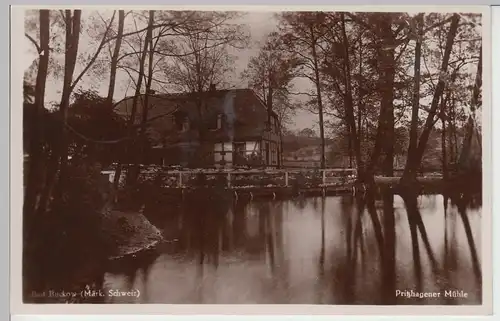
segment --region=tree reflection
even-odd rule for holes
[[[396,257],[396,242],[394,208],[394,194],[390,188],[385,188],[382,190],[383,206],[383,215],[384,237],[384,248],[382,281],[384,292],[385,304],[396,304],[396,298],[394,294],[396,289],[396,268],[395,264],[396,260],[395,255]]]
[[[276,266],[275,257],[275,229],[273,216],[271,214],[270,207],[273,205],[269,202],[262,204],[260,213],[263,217],[264,223],[264,233],[265,239],[264,237],[266,243],[265,248],[268,255],[269,260],[269,264],[270,270],[274,277],[275,271],[275,264]]]
[[[184,241],[184,249],[188,255],[194,255],[195,260],[198,265],[198,271],[199,275],[203,275],[204,265],[208,263],[217,268],[219,265],[219,259],[221,250],[227,242],[227,230],[226,226],[227,214],[230,209],[232,202],[230,192],[224,189],[224,185],[220,182],[216,182],[215,186],[206,187],[206,179],[201,176],[198,179],[199,187],[186,193],[185,200],[183,207],[180,230],[181,238]]]
[[[325,268],[325,198],[321,198],[321,212],[320,210],[321,216],[321,246],[319,262],[319,273],[320,279],[324,276]]]
[[[422,290],[422,269],[420,257],[419,241],[417,231],[417,221],[416,216],[420,215],[418,208],[417,195],[407,194],[402,195],[405,205],[411,237],[412,250],[413,262],[416,284],[415,283],[416,291],[421,292]]]
[[[345,287],[344,292],[345,298],[348,303],[353,303],[355,300],[356,276],[356,259],[353,253],[355,253],[356,249],[353,245],[353,214],[352,201],[346,197],[341,200],[343,211],[343,215],[345,216],[346,234],[345,232],[346,240],[346,256],[345,260],[346,282],[343,283]]]
[[[382,232],[382,228],[376,209],[375,205],[375,201],[376,197],[374,189],[368,189],[365,195],[365,202],[370,218],[372,222],[377,243],[379,249],[380,257],[383,258],[384,256],[384,241]]]
[[[481,289],[482,280],[481,270],[476,248],[474,239],[471,228],[469,219],[467,213],[467,206],[474,203],[472,195],[466,194],[460,194],[456,202],[458,211],[459,214],[463,223],[464,228],[471,255],[473,269],[476,281]]]
[[[320,304],[380,304],[415,303],[415,300],[397,300],[395,290],[400,288],[421,291],[437,286],[447,290],[458,285],[457,276],[463,276],[464,271],[458,268],[459,237],[454,226],[459,215],[465,231],[476,276],[480,278],[480,265],[467,212],[469,208],[467,202],[447,195],[443,195],[443,202],[445,226],[438,238],[444,247],[442,268],[438,266],[429,235],[437,232],[424,224],[423,215],[427,213],[427,208],[419,209],[418,194],[401,194],[408,219],[409,233],[397,222],[394,208],[395,192],[387,187],[380,190],[338,197],[304,198],[303,208],[294,207],[296,201],[271,201],[265,200],[237,201],[213,190],[185,195],[185,203],[177,208],[177,212],[165,214],[164,229],[170,237],[179,238],[179,242],[170,243],[160,248],[164,255],[162,259],[177,264],[177,259],[195,269],[190,275],[190,280],[199,285],[188,300],[197,303],[209,303],[211,291],[218,291],[210,280],[219,282],[235,276],[255,278],[255,288],[251,285],[253,291],[273,291],[260,294],[271,298],[271,303],[288,303],[302,296],[301,291],[313,291],[307,299]],[[144,284],[144,294],[151,292],[146,288],[155,286],[148,276],[155,262],[148,263],[129,265],[129,288]],[[406,242],[405,236],[411,245],[412,254],[406,263],[404,253],[395,245]],[[309,244],[301,245],[304,241],[315,245],[317,256],[309,263],[310,251]],[[426,277],[427,266],[431,267],[433,277]],[[411,272],[404,271],[405,264],[410,262]],[[266,275],[255,275],[255,271],[265,271]],[[428,256],[430,260],[423,260],[421,253]],[[456,206],[449,206],[449,198]],[[308,230],[316,225],[316,231]],[[309,225],[302,229],[304,222]]]

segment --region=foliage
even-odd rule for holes
[[[290,124],[299,103],[291,98],[294,88],[292,83],[299,60],[294,55],[282,50],[282,44],[278,34],[274,32],[267,36],[267,39],[256,56],[251,57],[247,67],[242,74],[242,78],[248,80],[248,86],[253,89],[260,99],[278,115],[278,120],[282,127]]]
[[[100,162],[104,167],[108,166],[116,160],[116,156],[124,148],[123,143],[101,143],[106,142],[121,141],[127,134],[125,120],[114,112],[107,104],[106,98],[99,96],[95,91],[80,91],[74,94],[74,101],[70,106],[68,123],[72,129],[70,133],[72,141],[69,146],[70,150],[70,154],[73,158],[81,160],[87,158]]]
[[[211,85],[221,88],[225,88],[229,85],[228,79],[234,69],[235,57],[229,53],[229,48],[238,48],[246,46],[248,35],[241,25],[236,24],[232,21],[241,15],[235,12],[194,12],[194,19],[198,24],[192,32],[188,32],[179,35],[169,43],[172,59],[166,60],[161,63],[162,72],[171,89],[178,91],[192,93],[199,93],[209,90]]]

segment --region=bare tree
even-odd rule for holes
[[[409,155],[405,169],[405,174],[402,178],[402,181],[414,181],[416,178],[416,172],[424,154],[428,139],[436,121],[435,117],[436,117],[440,99],[445,88],[447,71],[449,65],[449,61],[454,41],[458,28],[460,17],[458,14],[453,14],[447,38],[446,45],[440,70],[440,75],[438,83],[436,87],[429,112],[417,144],[415,142],[409,146],[413,147],[409,150],[408,155]],[[415,126],[416,119],[412,119],[412,126]],[[416,113],[411,116],[419,116]]]
[[[315,101],[318,113],[321,143],[321,168],[325,168],[326,164],[325,150],[324,113],[323,109],[322,88],[320,78],[320,58],[319,46],[324,30],[325,13],[321,12],[287,12],[279,15],[280,25],[280,32],[287,50],[295,55],[300,59],[303,72],[299,75],[308,79],[315,85]]]
[[[127,182],[134,186],[139,174],[139,156],[133,152],[134,137],[136,132],[135,123],[143,80],[145,76],[144,70],[148,47],[150,45],[152,37],[154,21],[154,12],[152,9],[149,14],[149,19],[147,31],[143,46],[143,49],[140,55],[139,68],[138,76],[135,89],[135,93],[132,99],[132,108],[127,123],[129,140],[125,148],[124,159],[130,160],[132,156],[134,160],[134,165],[128,175]],[[123,160],[120,161],[115,171],[114,184],[114,190],[117,190],[122,171],[122,164]],[[141,112],[147,116],[147,111],[146,113],[147,106],[143,105]]]
[[[27,237],[32,222],[32,218],[35,212],[37,197],[40,191],[41,170],[43,165],[42,156],[43,151],[42,146],[43,119],[45,108],[44,104],[45,100],[45,90],[47,78],[50,50],[49,52],[50,30],[50,14],[49,10],[39,10],[40,45],[37,45],[39,56],[39,60],[34,99],[35,112],[35,116],[31,125],[31,133],[29,138],[30,142],[28,169],[28,177],[27,181],[23,207],[25,232],[23,236]]]
[[[107,101],[110,107],[111,105],[112,107],[115,88],[116,80],[116,74],[117,70],[120,51],[123,35],[124,30],[125,14],[124,10],[119,10],[118,26],[115,44],[110,66],[110,79],[107,97]]]
[[[268,123],[270,124],[271,113],[275,112],[278,117],[279,129],[280,140],[283,145],[283,130],[285,125],[289,120],[291,114],[295,112],[296,105],[291,99],[290,94],[293,90],[292,82],[298,61],[294,56],[289,54],[282,49],[278,36],[275,32],[269,35],[267,40],[257,56],[251,58],[246,70],[243,73],[243,78],[248,80],[249,85],[264,103],[268,109],[269,118]],[[282,161],[280,158],[278,166],[281,166]],[[280,146],[281,154],[282,156],[283,146]]]
[[[233,12],[199,12],[197,32],[183,34],[176,37],[176,47],[171,58],[163,64],[166,78],[171,84],[173,90],[189,94],[192,98],[197,110],[198,118],[198,139],[200,145],[198,149],[200,160],[206,157],[204,140],[206,128],[203,124],[206,112],[206,93],[213,86],[220,88],[226,88],[230,85],[227,80],[230,72],[234,70],[234,58],[229,52],[229,48],[244,48],[247,44],[248,36],[242,26],[233,22],[240,14]]]
[[[65,179],[67,174],[66,169],[68,154],[66,136],[66,124],[71,93],[74,87],[73,78],[74,69],[77,62],[78,46],[80,37],[81,19],[81,10],[76,10],[73,12],[70,10],[65,10],[64,14],[65,32],[65,58],[63,86],[61,101],[59,105],[58,116],[59,124],[58,128],[59,138],[49,160],[47,178],[45,189],[42,194],[40,202],[41,205],[39,209],[42,214],[46,209],[53,189],[57,184],[56,196],[56,200],[59,199],[62,193]],[[59,183],[55,178],[59,170]]]

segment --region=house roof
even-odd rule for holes
[[[166,120],[171,120],[168,116],[180,109],[187,114],[189,119],[196,122],[202,117],[204,121],[209,121],[215,114],[225,114],[226,122],[233,125],[232,127],[242,135],[256,135],[265,130],[267,119],[267,108],[261,99],[250,89],[229,89],[227,90],[215,90],[202,93],[201,97],[197,94],[188,94],[182,93],[149,95],[149,101],[148,120],[150,120],[151,128],[156,130],[156,135],[161,135],[161,132],[166,130]],[[122,116],[129,117],[131,113],[134,97],[128,97],[116,105],[116,112]],[[142,108],[145,96],[144,94],[138,97],[136,120],[138,123],[142,118]]]
[[[263,101],[250,89],[228,89],[226,90],[217,90],[205,92],[201,94],[201,100],[205,107],[224,112],[228,117],[232,114],[238,118],[243,117],[251,113],[252,116],[256,116],[255,113],[261,114],[266,113],[267,117],[267,109]],[[149,95],[149,100],[150,108],[148,112],[148,119],[165,113],[170,113],[181,106],[183,110],[188,110],[193,112],[193,116],[198,113],[196,103],[200,94],[186,93],[174,93],[170,94],[157,94]],[[125,116],[129,116],[131,112],[134,96],[130,96],[123,99],[121,102],[117,103],[115,109],[118,114]],[[141,94],[138,98],[137,116],[142,113],[142,104],[146,94]]]

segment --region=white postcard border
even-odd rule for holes
[[[370,306],[308,305],[166,305],[162,304],[126,305],[111,304],[101,305],[64,305],[50,304],[38,305],[22,303],[21,292],[21,264],[22,248],[21,244],[22,202],[22,109],[13,106],[22,106],[22,66],[22,56],[16,53],[16,44],[23,36],[23,15],[21,6],[11,10],[11,72],[11,138],[10,153],[11,227],[11,313],[16,314],[172,314],[194,315],[209,314],[231,315],[235,314],[260,315],[293,315],[358,315],[475,315],[492,313],[492,203],[491,190],[492,177],[487,169],[492,170],[491,145],[491,121],[492,117],[491,98],[491,26],[490,6],[424,6],[335,6],[254,6],[250,7],[240,6],[185,6],[181,9],[214,10],[279,10],[335,10],[358,11],[442,11],[479,12],[483,14],[483,53],[484,57],[483,76],[483,166],[483,191],[484,197],[482,223],[482,243],[483,306]],[[143,10],[152,8],[161,9],[179,9],[179,6],[134,6]],[[56,6],[38,6],[34,5],[29,8],[53,8]],[[113,6],[117,8],[133,8],[130,6]],[[90,6],[77,6],[83,9]]]

